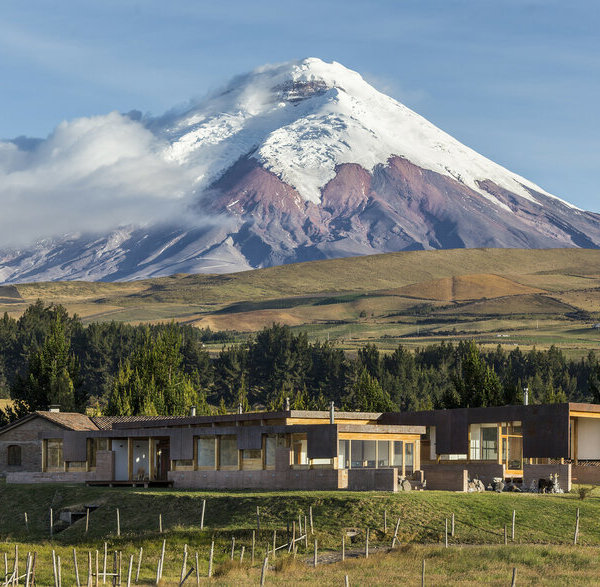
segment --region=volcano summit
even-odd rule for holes
[[[263,68],[233,79],[227,86],[198,102],[154,118],[110,114],[112,122],[135,128],[152,142],[151,155],[144,158],[138,173],[163,166],[176,181],[155,189],[177,192],[181,214],[136,224],[133,219],[107,230],[69,234],[40,241],[34,245],[0,251],[0,282],[66,279],[115,280],[200,272],[223,273],[300,261],[417,249],[493,247],[519,248],[600,247],[600,215],[578,209],[466,147],[400,103],[372,88],[359,74],[340,65],[312,58]],[[15,141],[0,143],[0,166],[8,156],[36,162],[53,138],[23,146]],[[113,177],[118,160],[88,171],[96,177]],[[118,198],[121,185],[107,179],[106,193]],[[6,178],[17,172],[4,162]],[[94,189],[102,191],[102,181],[95,179]],[[85,186],[85,178],[77,177],[77,186]]]

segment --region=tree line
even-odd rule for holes
[[[385,411],[501,405],[523,403],[523,389],[527,386],[531,403],[574,401],[600,402],[600,363],[593,352],[578,360],[568,359],[559,348],[522,352],[519,348],[484,350],[472,341],[428,345],[412,351],[400,345],[391,353],[382,353],[375,344],[364,345],[353,357],[328,341],[309,341],[306,333],[295,333],[288,327],[275,324],[237,343],[230,334],[176,324],[132,325],[115,322],[94,323],[84,326],[76,315],[70,316],[62,305],[46,305],[40,301],[30,306],[18,320],[5,315],[0,320],[0,396],[15,399],[14,407],[0,412],[0,425],[33,410],[41,410],[58,403],[63,411],[91,411],[108,415],[184,415],[193,404],[200,413],[223,413],[242,405],[243,409],[280,409],[288,396],[294,409],[326,409],[330,401],[346,410]],[[211,358],[203,344],[209,340],[223,343],[219,354]]]

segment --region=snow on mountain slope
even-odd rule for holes
[[[307,260],[428,248],[491,247],[534,248],[569,247],[600,248],[600,215],[579,209],[473,151],[401,104],[371,87],[360,75],[339,64],[313,59],[263,67],[237,78],[204,99],[154,118],[116,113],[63,123],[46,140],[17,139],[0,143],[0,204],[28,208],[43,233],[35,244],[0,250],[0,283],[61,279],[122,280],[196,272],[223,273]],[[52,227],[46,220],[55,207],[63,224]],[[88,223],[80,226],[73,216]]]
[[[499,207],[509,208],[479,186],[478,181],[489,179],[499,186],[532,201],[536,201],[529,189],[551,196],[538,186],[498,165],[457,141],[408,108],[374,89],[358,74],[335,62],[328,64],[314,57],[297,62],[264,67],[234,80],[220,92],[177,116],[174,120],[164,120],[162,129],[156,127],[171,143],[166,154],[168,158],[197,169],[198,188],[204,187],[227,169],[239,158],[251,152],[265,167],[297,190],[304,199],[316,203],[320,202],[322,189],[335,175],[336,165],[356,162],[369,171],[394,155],[403,157],[418,166],[453,178],[481,194]]]

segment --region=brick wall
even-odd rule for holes
[[[593,466],[571,465],[571,473],[572,483],[581,484],[585,484],[600,485],[600,467]]]
[[[352,469],[348,470],[348,478],[347,489],[355,491],[398,491],[398,470],[395,468],[387,469]]]
[[[64,429],[40,417],[36,417],[26,422],[7,431],[0,435],[0,474],[4,473],[24,471],[41,472],[42,466],[42,444],[40,437],[42,433],[50,433],[54,431],[59,432],[61,437]],[[17,445],[21,447],[21,466],[8,466],[8,446]]]
[[[468,483],[468,472],[466,468],[466,464],[460,465],[427,465],[423,464],[421,468],[424,472],[427,490],[444,490],[466,492]]]
[[[425,478],[427,481],[427,488],[430,488],[430,478],[431,472],[441,471],[441,477],[445,473],[452,477],[456,471],[460,478],[463,470],[466,470],[468,479],[479,478],[486,486],[491,483],[494,478],[503,478],[504,474],[504,467],[502,464],[481,462],[459,463],[443,462],[438,464],[423,464],[421,467],[425,474]],[[437,484],[442,482],[436,472],[435,483]],[[456,480],[450,483],[455,487]]]
[[[531,464],[533,465],[525,464],[523,466],[523,481],[524,487],[528,489],[533,481],[538,482],[540,478],[548,479],[550,474],[554,475],[558,473],[559,477],[559,486],[566,492],[571,490],[571,479],[572,475],[571,464]]]
[[[168,472],[168,478],[174,482],[174,487],[212,489],[289,489],[312,490],[328,490],[343,489],[347,487],[347,476],[343,470],[327,469],[297,470],[290,469],[286,471],[268,470],[244,471],[172,471]]]
[[[85,483],[86,481],[95,479],[95,472],[36,472],[22,471],[20,472],[8,472],[6,475],[6,482],[16,484],[45,483]]]

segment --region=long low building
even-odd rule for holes
[[[431,489],[467,490],[467,479],[480,478],[486,485],[495,479],[512,480],[527,488],[550,475],[558,475],[562,489],[569,490],[572,483],[600,483],[600,404],[565,403],[542,405],[523,405],[398,413],[372,413],[304,411],[292,410],[210,416],[164,417],[94,417],[57,411],[35,412],[0,430],[0,471],[9,483],[60,482],[171,484],[177,487],[224,489],[343,489],[396,491],[402,478]]]
[[[93,417],[56,411],[36,412],[0,430],[0,470],[11,483],[47,482],[142,483],[170,483],[177,487],[228,489],[249,488],[272,489],[334,489],[397,490],[399,480],[420,471],[421,438],[426,432],[425,426],[381,424],[381,413],[354,413],[287,410],[279,412],[246,413],[215,416],[161,417]]]

